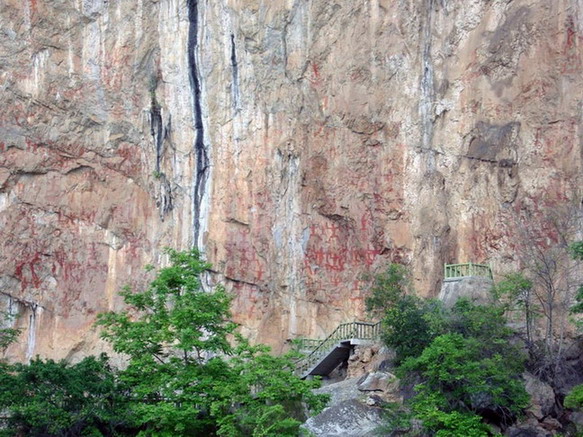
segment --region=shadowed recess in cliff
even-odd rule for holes
[[[150,91],[151,95],[150,120],[150,131],[154,144],[156,154],[156,158],[154,176],[159,182],[156,204],[159,209],[160,218],[163,222],[165,217],[173,208],[173,195],[171,186],[164,172],[161,171],[161,163],[164,152],[164,143],[168,136],[171,129],[171,118],[169,115],[167,126],[164,126],[162,114],[162,109],[156,97],[157,82],[155,81]]]
[[[204,194],[209,174],[209,168],[210,164],[208,150],[204,140],[204,127],[202,113],[202,105],[201,80],[196,58],[196,52],[198,48],[198,0],[187,0],[189,24],[188,45],[188,55],[189,77],[193,99],[193,106],[195,129],[195,136],[194,149],[196,160],[196,169],[194,177],[193,198],[193,245],[200,246],[199,241],[201,229],[201,212]]]
[[[153,139],[156,153],[156,161],[155,170],[158,174],[160,171],[160,163],[163,151],[164,133],[164,129],[163,125],[161,112],[161,108],[159,104],[156,99],[155,95],[153,94],[151,103],[150,112],[150,132]]]

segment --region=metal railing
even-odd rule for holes
[[[315,348],[317,348],[322,341],[322,339],[298,338],[293,341],[293,349],[303,354],[309,355]]]
[[[444,269],[444,279],[458,278],[470,276],[474,276],[485,277],[491,279],[493,279],[492,271],[489,265],[470,263],[456,264],[445,264]]]
[[[344,323],[338,326],[329,336],[322,340],[304,339],[310,341],[305,345],[313,347],[312,351],[304,358],[297,362],[296,373],[303,376],[307,372],[326,356],[335,345],[343,341],[352,339],[367,340],[374,340],[380,337],[380,322],[376,323],[362,322],[353,322],[349,323]]]

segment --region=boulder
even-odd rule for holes
[[[555,406],[555,394],[553,388],[548,384],[540,380],[530,373],[526,372],[523,375],[525,383],[525,388],[531,398],[531,405],[528,411],[539,420],[544,418],[552,412]]]
[[[387,372],[379,372],[366,373],[357,383],[357,389],[362,392],[375,392],[386,401],[393,402],[402,402],[402,397],[399,392],[400,388],[399,380],[392,374]]]
[[[352,399],[343,401],[336,405],[326,408],[323,412],[316,416],[312,417],[303,425],[304,429],[315,436],[330,437],[370,437],[378,435],[377,429],[383,424],[383,410],[380,408],[368,406],[355,399]]]
[[[552,437],[552,433],[540,427],[532,425],[526,425],[524,426],[516,426],[508,428],[505,435],[509,437]]]
[[[477,304],[487,304],[492,303],[493,297],[491,291],[494,282],[488,278],[471,276],[446,280],[443,282],[441,290],[438,297],[443,303],[446,308],[451,308],[459,298],[467,298]]]

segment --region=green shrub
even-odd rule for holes
[[[583,384],[580,385],[575,386],[565,398],[564,401],[564,407],[572,409],[583,409]]]
[[[438,301],[420,299],[409,294],[404,284],[406,276],[402,267],[392,266],[373,287],[372,296],[367,302],[369,307],[382,317],[382,337],[386,344],[396,350],[397,374],[406,381],[415,382],[414,395],[408,402],[411,417],[421,421],[425,430],[431,435],[446,436],[489,436],[489,429],[483,419],[504,427],[516,420],[530,401],[520,376],[524,369],[525,358],[517,348],[509,343],[512,332],[506,325],[504,314],[505,307],[494,305],[477,305],[466,299],[459,299],[451,309],[446,309]],[[401,428],[404,414],[390,414],[392,423],[398,423]]]

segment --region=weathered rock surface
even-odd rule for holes
[[[553,388],[548,384],[540,380],[533,375],[527,372],[523,373],[523,376],[525,383],[525,388],[530,397],[531,406],[528,410],[536,419],[541,420],[553,412],[555,405],[555,394]]]
[[[509,437],[552,437],[552,433],[540,427],[532,425],[534,426],[519,426],[511,427],[506,431],[505,435]]]
[[[382,424],[382,409],[378,408],[371,408],[356,400],[346,400],[335,406],[327,408],[320,414],[310,418],[303,427],[316,436],[329,437],[370,437],[378,435],[378,429]]]
[[[233,311],[245,334],[279,348],[284,339],[298,336],[323,337],[341,322],[362,317],[365,285],[361,274],[378,270],[391,261],[410,262],[418,291],[436,295],[444,262],[490,262],[497,273],[516,265],[517,223],[525,219],[545,232],[541,219],[545,209],[581,201],[582,139],[581,133],[583,5],[580,0],[373,0],[365,2],[318,0],[4,0],[0,5],[0,96],[5,109],[0,116],[0,289],[5,307],[21,315],[16,324],[26,329],[26,341],[9,353],[22,359],[38,353],[55,357],[88,353],[101,347],[91,326],[98,312],[121,307],[116,292],[126,282],[138,286],[148,280],[140,266],[164,261],[160,248],[199,246],[235,295]]]
[[[360,377],[370,372],[375,372],[378,370],[384,371],[388,369],[382,366],[391,363],[394,358],[394,352],[381,344],[382,343],[377,343],[370,345],[356,345],[348,359],[347,366],[346,377],[351,378]]]
[[[492,303],[493,298],[492,291],[493,281],[488,278],[478,277],[472,276],[445,280],[442,285],[438,298],[442,301],[445,307],[451,308],[459,298],[466,298],[477,304],[487,304]]]

